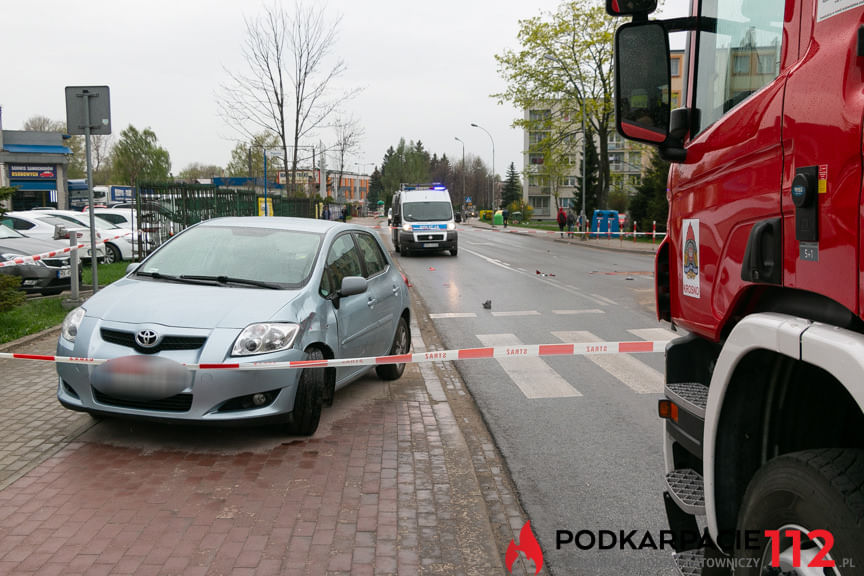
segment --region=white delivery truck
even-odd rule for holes
[[[456,256],[458,251],[458,239],[451,199],[447,187],[439,184],[425,184],[411,185],[403,184],[393,197],[392,206],[392,241],[396,251],[405,256],[418,251],[437,251],[448,250],[452,256]]]

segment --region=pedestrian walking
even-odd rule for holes
[[[341,218],[341,220],[344,224],[347,220],[347,215],[348,209],[347,205],[342,207]]]
[[[509,215],[509,212],[506,208],[502,210],[502,215],[504,228],[507,228]]]
[[[568,212],[566,222],[568,233],[568,238],[572,239],[576,222],[576,216],[572,208]]]
[[[325,220],[329,220],[330,218],[330,212],[329,205],[325,205],[321,215],[321,218]]]
[[[567,216],[563,208],[564,207],[559,207],[557,217],[557,221],[559,228],[560,235],[563,239],[564,235],[564,229],[566,225],[567,221]]]

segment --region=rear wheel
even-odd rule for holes
[[[325,368],[304,368],[300,376],[290,423],[287,430],[292,434],[303,436],[310,436],[314,434],[318,426],[322,408],[325,385]],[[318,348],[312,348],[307,351],[307,360],[320,360],[324,358],[323,353]]]
[[[758,535],[758,545],[735,551],[737,557],[752,559],[752,568],[737,562],[735,574],[756,575],[788,574],[795,575],[835,575],[864,574],[864,549],[860,546],[864,539],[864,451],[848,449],[820,449],[786,454],[770,461],[757,472],[746,491],[739,516],[739,533],[746,531]],[[834,563],[833,567],[817,566],[820,562]],[[773,560],[779,560],[779,566],[772,566]],[[774,531],[771,537],[766,536],[766,531]],[[813,534],[813,530],[831,534]],[[800,548],[795,541],[800,536]],[[787,536],[787,531],[798,532]],[[834,541],[826,543],[826,537]]]
[[[410,349],[410,332],[405,318],[401,317],[398,323],[389,355],[399,355],[408,353]],[[380,365],[376,367],[376,372],[379,377],[384,380],[394,380],[399,379],[404,372],[405,367],[405,363],[391,364]]]
[[[122,255],[119,249],[115,245],[110,243],[105,243],[105,252],[104,263],[109,264],[121,261],[122,259]]]

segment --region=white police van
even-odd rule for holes
[[[421,251],[437,251],[448,250],[452,256],[456,256],[458,251],[458,240],[451,199],[446,187],[439,184],[409,185],[403,184],[393,197],[392,206],[393,211],[391,228],[393,244],[397,252],[404,256]]]

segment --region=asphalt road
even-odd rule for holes
[[[670,551],[580,549],[572,544],[557,546],[558,531],[638,531],[637,545],[645,531],[657,537],[666,528],[662,500],[662,426],[656,415],[657,400],[661,397],[663,364],[661,353],[617,356],[533,358],[464,361],[456,364],[504,457],[543,551],[546,567],[555,575],[650,574],[675,574]],[[656,321],[653,310],[653,255],[603,251],[546,237],[528,236],[462,227],[458,257],[444,252],[397,258],[424,303],[446,349],[486,346],[572,342],[668,339],[674,335]]]

